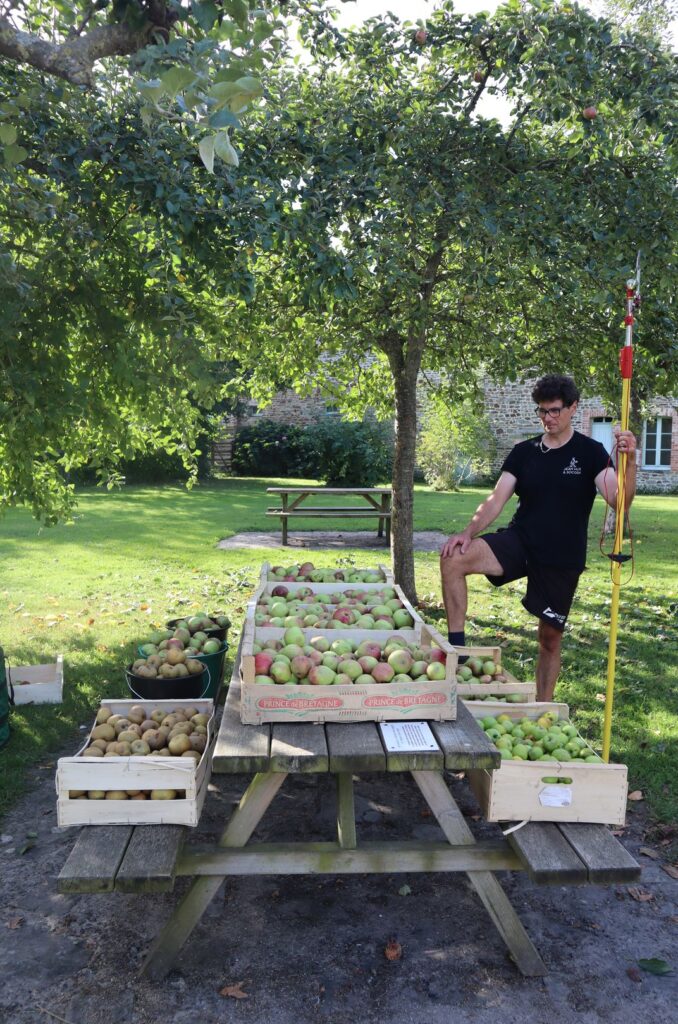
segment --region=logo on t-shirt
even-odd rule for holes
[[[570,462],[563,470],[563,475],[581,475],[581,468],[575,457],[573,457]]]

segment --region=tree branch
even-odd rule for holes
[[[101,25],[80,36],[55,43],[14,27],[7,17],[0,17],[0,55],[21,64],[27,64],[37,69],[57,76],[77,85],[91,86],[93,82],[92,66],[100,59],[111,56],[132,54],[143,48],[157,31],[166,33],[171,25],[172,15],[164,5],[154,5],[149,12],[149,20],[140,28],[134,28],[122,23]]]

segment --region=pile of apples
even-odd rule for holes
[[[477,656],[469,656],[467,660],[457,668],[457,682],[462,683],[476,682],[485,683],[499,682],[503,683],[508,681],[503,672],[500,664],[490,659],[483,659]]]
[[[535,720],[526,717],[517,720],[506,714],[485,717],[479,720],[485,733],[500,751],[502,759],[518,761],[542,761],[551,762],[602,763],[601,759],[578,733],[576,727],[567,719],[560,719],[556,711],[547,711]]]
[[[223,642],[200,630],[191,633],[187,625],[178,624],[174,630],[161,630],[153,634],[150,640],[139,647],[139,651],[144,656],[135,660],[130,668],[133,673],[144,678],[177,678],[190,675],[196,675],[203,671],[204,665],[194,657],[199,654],[216,654],[222,650]]]
[[[305,563],[286,566],[272,566],[268,575],[269,580],[313,582],[324,583],[339,581],[355,583],[380,583],[386,581],[382,570],[366,570],[362,571],[349,568],[341,569],[317,569],[310,561]]]
[[[391,630],[413,627],[413,619],[393,589],[388,587],[377,591],[368,591],[352,589],[330,594],[317,594],[309,587],[299,587],[292,594],[282,583],[273,587],[271,594],[261,594],[254,613],[256,626],[268,626],[287,628],[295,626],[322,629],[374,629]]]
[[[140,705],[132,705],[125,715],[116,714],[104,706],[97,712],[95,724],[90,734],[88,747],[83,750],[81,757],[114,758],[141,756],[191,758],[197,764],[200,760],[207,744],[209,715],[189,705],[169,712],[165,709],[155,708],[151,710]],[[69,799],[114,800],[164,800],[185,798],[185,790],[157,789],[153,790],[69,790]]]
[[[125,715],[113,713],[110,708],[102,707],[97,713],[94,726],[90,734],[88,746],[81,755],[86,757],[137,756],[189,756],[199,761],[206,745],[209,714],[199,711],[193,706],[176,708],[169,713],[166,709],[154,708],[150,711],[142,705],[132,705]]]
[[[287,685],[357,685],[440,681],[446,679],[446,655],[440,648],[419,646],[394,636],[384,643],[367,640],[360,642],[342,638],[331,641],[323,636],[314,637],[307,643],[303,633],[297,626],[285,630],[283,640],[270,640],[253,645],[255,672],[255,683]]]

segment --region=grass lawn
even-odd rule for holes
[[[194,609],[227,611],[235,624],[228,640],[237,641],[238,627],[263,560],[293,562],[297,556],[288,549],[216,549],[217,540],[241,531],[278,529],[277,520],[266,519],[266,486],[290,481],[236,478],[187,491],[180,486],[130,487],[116,493],[83,489],[75,523],[42,530],[26,510],[13,511],[0,524],[0,641],[12,664],[36,664],[64,653],[66,686],[63,706],[21,707],[12,712],[13,737],[0,754],[0,814],[21,793],[25,766],[35,763],[51,776],[55,750],[70,740],[76,750],[80,726],[90,722],[100,696],[127,696],[123,665],[132,659],[136,642],[169,617]],[[638,497],[632,510],[636,547],[635,573],[622,590],[612,751],[614,760],[629,764],[631,788],[642,790],[653,815],[662,821],[678,821],[678,693],[676,682],[676,618],[678,591],[673,555],[678,548],[678,497]],[[557,699],[569,703],[581,731],[599,747],[602,725],[610,593],[609,562],[597,549],[604,508],[598,499],[592,518],[589,570],[582,579],[568,629]],[[533,678],[536,625],[520,604],[521,586],[518,582],[498,591],[480,578],[471,585],[469,642],[503,644],[507,666],[521,679]],[[414,529],[451,532],[464,526],[485,492],[471,487],[460,493],[436,493],[423,486],[416,489]],[[442,619],[436,554],[416,555],[417,587],[427,618]],[[310,552],[315,564],[328,567],[344,557],[364,566],[382,560],[363,550]],[[346,520],[322,520],[322,529],[350,530]],[[307,529],[319,528],[319,520],[301,523]]]

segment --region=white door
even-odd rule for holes
[[[609,454],[612,450],[613,443],[612,424],[612,419],[594,418],[591,424],[591,437],[603,444]]]

